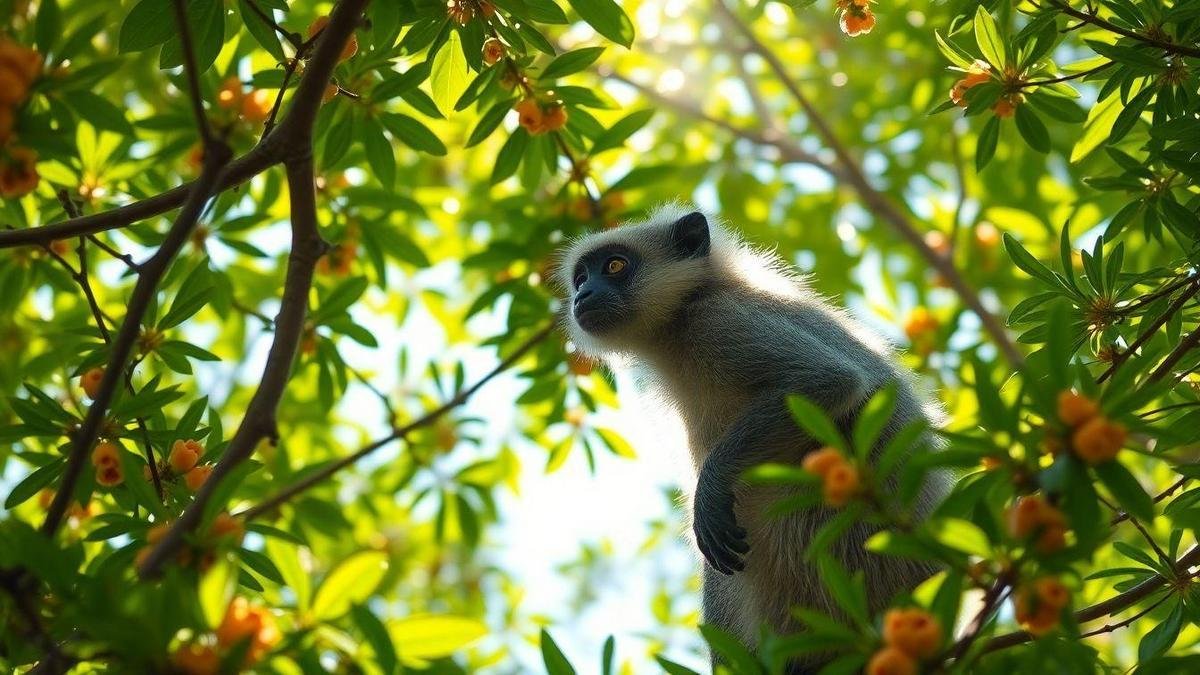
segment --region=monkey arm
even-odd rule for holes
[[[814,402],[836,419],[842,419],[865,399],[869,380],[865,372],[846,361],[836,361],[828,351],[816,345],[811,346],[781,363],[775,361],[775,381],[751,400],[744,413],[725,433],[710,451],[701,468],[695,492],[693,527],[701,553],[715,570],[727,575],[744,568],[742,557],[749,549],[744,528],[738,525],[734,511],[734,488],[742,472],[770,458],[779,447],[795,446],[798,456],[815,444],[802,433],[786,409],[787,394],[799,394]]]

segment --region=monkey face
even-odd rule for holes
[[[633,283],[641,262],[640,256],[627,247],[616,244],[610,244],[595,249],[580,257],[573,271],[571,312],[576,322],[587,333],[598,335],[617,329],[629,320],[633,313]]]

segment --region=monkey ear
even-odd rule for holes
[[[671,225],[670,232],[671,245],[678,254],[685,258],[703,257],[709,253],[710,243],[710,236],[708,224],[705,215],[697,210],[680,218]]]

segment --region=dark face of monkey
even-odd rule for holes
[[[602,243],[578,255],[571,275],[572,315],[579,328],[589,335],[612,339],[623,333],[636,332],[664,319],[694,285],[690,278],[697,275],[694,260],[708,256],[710,243],[708,223],[703,214],[693,211],[665,227],[619,230],[609,236],[616,240]]]
[[[573,272],[572,287],[572,311],[578,325],[589,333],[597,334],[619,326],[630,317],[633,309],[631,284],[641,263],[641,258],[629,248],[618,244],[611,244],[596,249],[582,256],[577,263]]]

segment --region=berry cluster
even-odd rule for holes
[[[33,191],[39,182],[39,175],[36,169],[37,155],[32,149],[16,145],[14,132],[17,109],[27,100],[31,86],[40,75],[43,64],[42,56],[35,50],[26,47],[0,36],[0,196],[12,198],[20,197]]]

